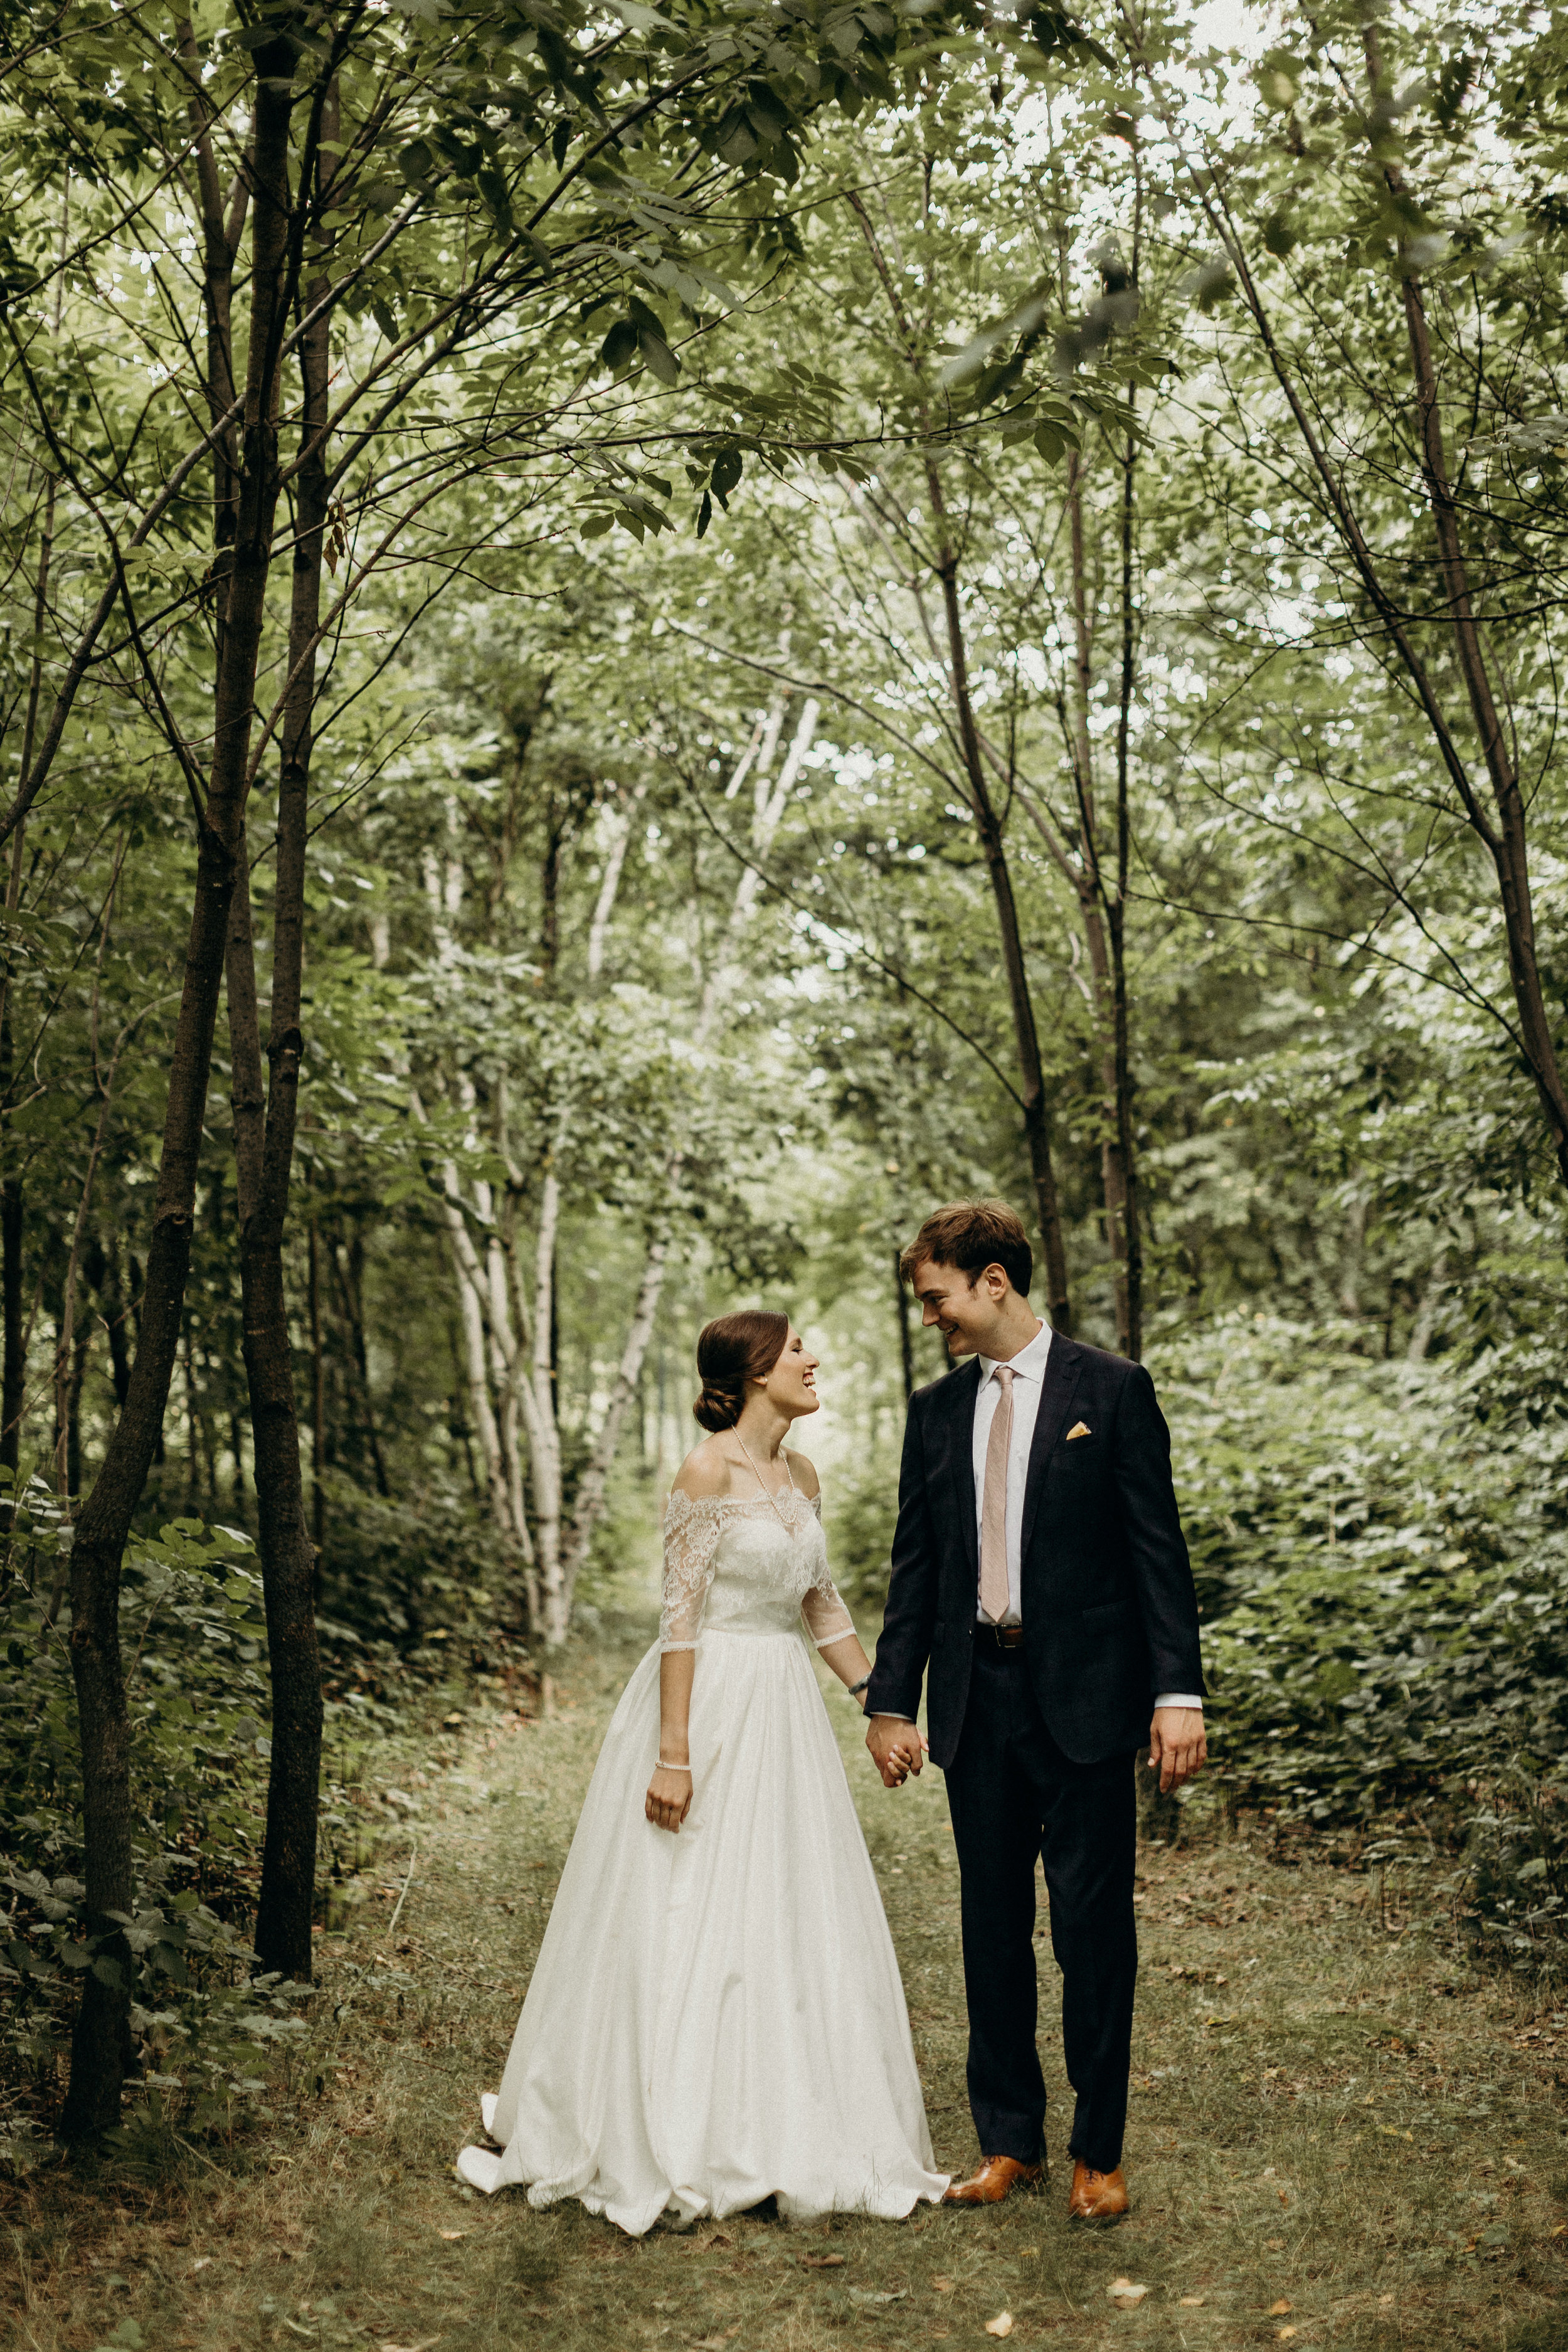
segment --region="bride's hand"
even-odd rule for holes
[[[689,1809],[693,1791],[693,1783],[689,1773],[671,1769],[661,1765],[656,1768],[649,1784],[645,1802],[645,1817],[654,1825],[677,1833]]]

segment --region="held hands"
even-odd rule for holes
[[[1196,1776],[1206,1761],[1206,1740],[1202,1709],[1165,1707],[1155,1710],[1151,1726],[1149,1769],[1158,1772],[1161,1793],[1168,1794]]]
[[[659,1765],[654,1771],[645,1800],[645,1815],[650,1823],[673,1833],[678,1832],[689,1809],[693,1792],[693,1780],[689,1771],[677,1771]]]
[[[914,1724],[889,1716],[871,1716],[866,1743],[886,1787],[893,1790],[902,1785],[909,1773],[920,1774],[929,1744]]]

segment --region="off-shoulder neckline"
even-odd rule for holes
[[[778,1508],[793,1498],[805,1504],[820,1517],[822,1501],[821,1489],[814,1496],[806,1496],[798,1488],[788,1490],[776,1498],[766,1494],[754,1496],[692,1496],[679,1488],[672,1488],[668,1499],[668,1507],[679,1504],[685,1510],[724,1509],[755,1510],[759,1508]]]

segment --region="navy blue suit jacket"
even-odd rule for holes
[[[1022,1616],[1028,1670],[1048,1731],[1070,1759],[1089,1764],[1135,1749],[1147,1740],[1153,1697],[1161,1691],[1203,1693],[1197,1604],[1172,1481],[1169,1433],[1149,1374],[1140,1364],[1055,1334],[1050,1344],[1028,1466],[1022,1532]],[[932,1760],[945,1768],[957,1753],[969,1693],[978,1594],[978,1538],[972,1432],[980,1364],[973,1358],[913,1396],[907,1421],[889,1593],[867,1709],[916,1717],[928,1667],[927,1728]],[[1068,1440],[1079,1422],[1089,1433]]]

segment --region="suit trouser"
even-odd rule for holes
[[[981,1638],[976,1643],[963,1730],[946,1780],[961,1876],[962,1927],[969,2027],[967,2085],[981,2152],[1033,2163],[1041,2156],[1047,2095],[1036,2044],[1037,1990],[1034,1941],[1037,1854],[1044,1862],[1053,1950],[1063,1979],[1062,2027],[1066,2072],[1077,2095],[1068,2153],[1106,2172],[1120,2164],[1126,2117],[1137,1945],[1132,1897],[1136,1853],[1135,1790],[1131,1755],[1091,1765],[1074,1764],[1053,1740],[1036,1701],[1024,1650],[1000,1650]]]

